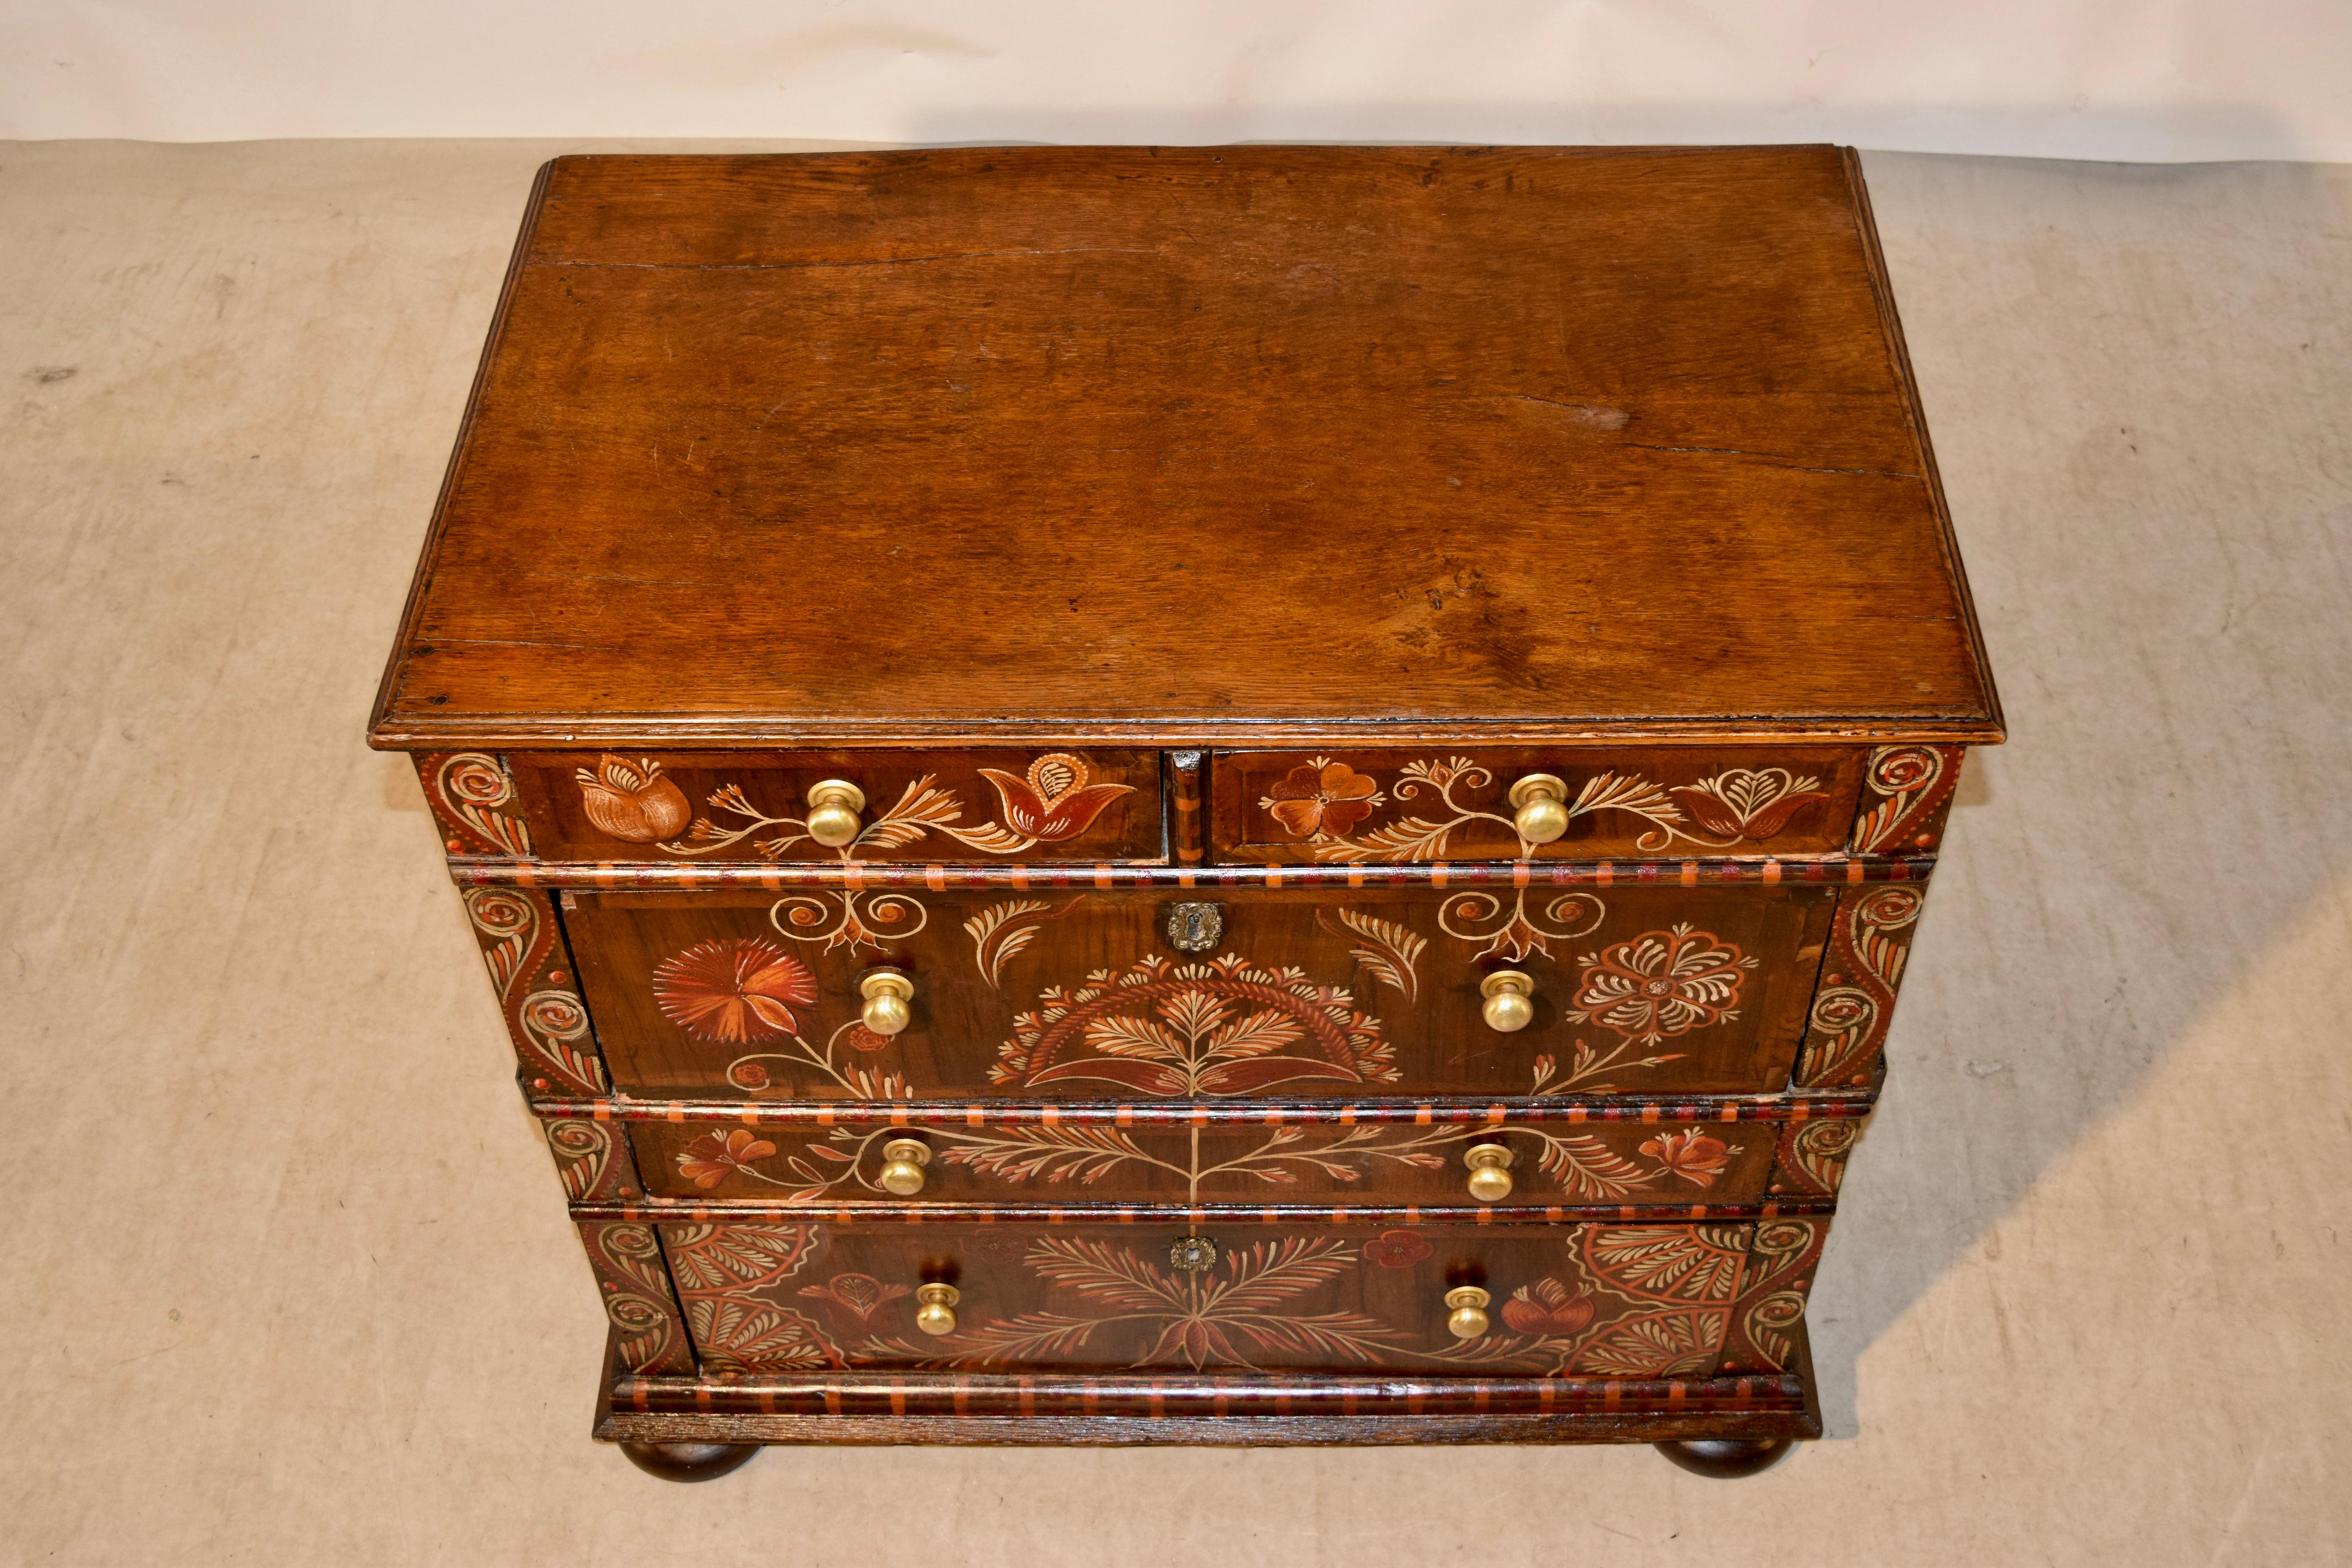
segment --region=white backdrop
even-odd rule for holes
[[[497,136],[816,138],[873,142],[1364,141],[1604,142],[1835,140],[1874,148],[2154,161],[2277,158],[2352,161],[2352,0],[0,0],[0,136],[214,140],[299,136]]]

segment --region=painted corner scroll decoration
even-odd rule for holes
[[[1817,1263],[1829,1230],[1825,1222],[1788,1219],[1763,1222],[1755,1227],[1749,1258],[1730,1318],[1728,1336],[1719,1370],[1723,1373],[1785,1370],[1792,1360],[1811,1283],[1811,1271]]]
[[[511,1038],[534,1091],[562,1089],[601,1093],[607,1087],[603,1064],[593,1041],[588,1013],[564,969],[553,919],[543,894],[522,889],[475,888],[464,890],[463,901],[501,1003]]]
[[[1896,992],[1925,897],[1915,886],[1890,883],[1843,900],[1832,921],[1831,949],[1812,1005],[1795,1081],[1801,1087],[1860,1086],[1870,1081],[1892,1015]]]
[[[1796,1192],[1811,1194],[1835,1195],[1842,1181],[1846,1159],[1859,1137],[1861,1123],[1853,1120],[1832,1119],[1792,1122],[1783,1131],[1776,1151],[1776,1176],[1780,1184]]]
[[[518,792],[513,777],[500,758],[485,752],[431,753],[416,759],[430,808],[443,828],[446,849],[449,855],[485,854],[528,858],[532,852],[528,828],[520,812]]]
[[[1664,1190],[1710,1188],[1743,1150],[1701,1128],[1658,1132],[1629,1156],[1591,1133],[1563,1133],[1538,1127],[1495,1128],[1358,1125],[1329,1131],[1288,1124],[1268,1130],[1253,1147],[1221,1157],[1203,1154],[1199,1128],[1187,1129],[1188,1152],[1161,1139],[1115,1125],[1024,1123],[987,1131],[933,1126],[923,1131],[940,1164],[1012,1185],[1091,1185],[1126,1171],[1159,1171],[1183,1180],[1187,1203],[1236,1184],[1295,1185],[1307,1171],[1348,1184],[1382,1165],[1447,1170],[1459,1145],[1503,1138],[1524,1153],[1534,1144],[1534,1163],[1570,1202],[1606,1202]],[[879,1145],[906,1135],[905,1129],[835,1127],[824,1142],[805,1143],[779,1161],[777,1143],[742,1128],[703,1133],[674,1155],[679,1175],[699,1190],[711,1191],[740,1177],[784,1191],[784,1202],[839,1202],[845,1190],[895,1202],[880,1180]],[[761,1168],[772,1161],[781,1173]]]
[[[634,1373],[650,1375],[692,1374],[694,1358],[658,1240],[652,1227],[635,1223],[583,1222],[577,1226],[604,1297],[606,1314],[614,1330],[618,1359]]]
[[[1938,834],[1942,812],[1957,785],[1963,751],[1958,747],[1889,746],[1874,749],[1864,773],[1865,795],[1878,797],[1858,817],[1847,846],[1853,855],[1900,854],[1933,848]]]
[[[1496,825],[1509,831],[1521,859],[1533,858],[1538,847],[1518,836],[1515,818],[1456,797],[1491,789],[1496,781],[1492,771],[1466,757],[1419,759],[1404,764],[1392,786],[1335,758],[1318,756],[1293,769],[1256,803],[1291,838],[1305,841],[1315,859],[1325,861],[1440,861],[1451,858],[1454,834],[1473,824]],[[1678,840],[1715,850],[1777,837],[1799,810],[1830,796],[1817,777],[1770,766],[1763,769],[1727,768],[1690,784],[1667,788],[1641,776],[1610,771],[1587,776],[1565,809],[1570,821],[1608,813],[1630,816],[1646,824],[1634,846],[1642,854],[1660,852]],[[1359,835],[1358,827],[1391,801],[1420,805],[1412,814]]]

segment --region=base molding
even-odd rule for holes
[[[1283,1446],[1715,1442],[1763,1446],[1819,1437],[1822,1429],[1808,1342],[1799,1322],[1790,1368],[1780,1375],[1694,1380],[1515,1379],[1449,1380],[1188,1376],[1017,1377],[917,1373],[839,1373],[773,1378],[647,1378],[621,1371],[609,1343],[593,1435],[600,1441],[638,1445]]]

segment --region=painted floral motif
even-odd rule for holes
[[[659,763],[644,758],[633,764],[621,756],[601,755],[596,770],[577,769],[574,775],[581,789],[583,814],[598,830],[612,837],[633,843],[654,843],[675,836],[687,826],[692,813],[683,794],[673,782],[661,776]]]
[[[1318,756],[1307,763],[1295,768],[1259,802],[1293,837],[1308,839],[1342,837],[1386,800],[1374,780],[1345,764]]]
[[[1377,1266],[1393,1268],[1410,1268],[1433,1256],[1433,1245],[1416,1231],[1409,1229],[1392,1229],[1364,1244],[1363,1259]]]
[[[1723,1173],[1734,1150],[1723,1142],[1696,1130],[1663,1135],[1642,1143],[1639,1152],[1657,1161],[1663,1168],[1701,1188],[1711,1186],[1717,1176]]]
[[[756,1368],[839,1369],[846,1361],[815,1321],[763,1295],[798,1273],[817,1247],[815,1226],[731,1224],[666,1227],[667,1255],[685,1315],[707,1371],[728,1372]]]
[[[824,1285],[802,1287],[799,1295],[831,1301],[863,1323],[870,1321],[875,1312],[887,1303],[912,1295],[912,1288],[902,1284],[886,1283],[867,1274],[852,1272],[835,1275]]]
[[[1651,931],[1579,962],[1584,971],[1570,1017],[1578,1022],[1602,1025],[1628,1037],[1652,1043],[1736,1017],[1744,970],[1754,968],[1757,960],[1744,956],[1737,946],[1684,923],[1666,931]]]
[[[1299,969],[1259,970],[1236,954],[1180,964],[1154,953],[1116,975],[1099,970],[1081,987],[1041,992],[1037,1009],[1016,1016],[1013,1039],[1002,1046],[991,1082],[1023,1089],[1071,1081],[1102,1082],[1154,1097],[1223,1097],[1256,1092],[1278,1084],[1317,1079],[1351,1082],[1396,1079],[1391,1047],[1345,988],[1315,984]]]
[[[740,1043],[761,1042],[789,1036],[798,1028],[793,1005],[809,1005],[817,1000],[816,984],[807,966],[771,942],[758,939],[740,938],[706,941],[664,961],[653,973],[653,994],[662,1014],[697,1040]]]
[[[1097,1331],[1118,1324],[1136,1324],[1158,1333],[1149,1351],[1133,1366],[1183,1365],[1198,1372],[1209,1366],[1255,1369],[1251,1354],[1318,1355],[1374,1363],[1400,1332],[1359,1311],[1299,1312],[1284,1305],[1349,1271],[1360,1259],[1345,1238],[1296,1237],[1234,1248],[1203,1272],[1174,1272],[1130,1249],[1094,1239],[1047,1237],[1035,1241],[1024,1262],[1048,1283],[1074,1292],[1099,1309],[1085,1315],[1039,1310],[961,1331],[947,1338],[960,1364],[1047,1363],[1082,1351]],[[898,1349],[886,1343],[876,1348],[887,1356]]]
[[[1111,803],[1133,790],[1126,784],[1089,784],[1090,769],[1085,760],[1068,753],[1050,753],[1033,762],[1024,779],[990,767],[977,770],[996,788],[1004,819],[1013,832],[1035,841],[1055,842],[1075,837],[1086,830]]]
[[[1517,1333],[1538,1336],[1570,1336],[1580,1332],[1592,1321],[1598,1308],[1589,1293],[1580,1291],[1572,1294],[1567,1286],[1555,1278],[1547,1277],[1518,1288],[1499,1310],[1505,1324]]]
[[[721,1137],[714,1132],[697,1139],[677,1156],[680,1173],[705,1191],[717,1187],[730,1173],[776,1152],[776,1145],[739,1128]]]
[[[1712,1369],[1724,1345],[1747,1261],[1748,1227],[1733,1226],[1589,1226],[1571,1246],[1575,1271],[1585,1282],[1573,1288],[1559,1277],[1537,1279],[1515,1290],[1499,1313],[1508,1331],[1438,1352],[1430,1359],[1490,1369],[1537,1370],[1548,1375],[1675,1377],[1705,1375]]]
[[[1359,940],[1349,954],[1379,983],[1401,992],[1409,1004],[1417,999],[1418,983],[1417,962],[1427,942],[1401,923],[1344,909],[1317,909],[1316,924],[1328,931],[1334,923]]]
[[[1351,832],[1389,799],[1376,778],[1339,761],[1320,757],[1295,769],[1257,802],[1288,836],[1310,843],[1315,859],[1328,861],[1420,861],[1449,858],[1454,833],[1474,823],[1501,826],[1512,834],[1519,858],[1532,858],[1538,846],[1518,837],[1514,816],[1458,799],[1456,791],[1481,792],[1495,785],[1494,773],[1469,757],[1416,759],[1401,769],[1392,795],[1397,802],[1429,800],[1429,815],[1411,814],[1355,838]],[[1570,821],[1606,813],[1633,816],[1648,825],[1634,844],[1641,853],[1656,853],[1678,839],[1712,848],[1771,838],[1805,805],[1828,797],[1814,776],[1796,777],[1784,768],[1729,769],[1693,784],[1668,790],[1641,776],[1607,772],[1587,777],[1567,806]]]
[[[1775,767],[1759,770],[1727,769],[1693,785],[1667,789],[1666,794],[1702,832],[1727,841],[1769,839],[1779,834],[1795,813],[1812,802],[1831,798],[1813,776],[1795,777],[1787,769]]]
[[[1034,941],[1049,921],[1063,918],[1087,900],[1082,896],[1070,900],[1057,911],[1043,900],[1015,900],[991,905],[965,921],[962,927],[974,942],[974,963],[992,988],[1001,990],[1003,967]]]
[[[1130,784],[1089,784],[1090,768],[1083,759],[1068,753],[1051,753],[1034,760],[1024,778],[993,769],[980,770],[994,787],[1010,826],[991,821],[971,826],[962,824],[964,807],[954,790],[939,785],[936,774],[923,774],[908,784],[897,801],[865,825],[855,839],[835,852],[844,863],[856,862],[863,854],[900,849],[935,833],[988,855],[1009,855],[1081,835],[1116,798],[1134,792]],[[712,854],[750,839],[754,852],[773,860],[802,843],[814,845],[803,816],[769,816],[736,784],[729,782],[708,797],[714,816],[696,818],[684,844],[662,844],[663,851],[685,857]],[[720,826],[719,817],[736,818],[734,825]],[[752,836],[773,829],[772,837],[759,838]]]

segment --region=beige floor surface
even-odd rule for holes
[[[585,1438],[604,1324],[412,776],[359,740],[532,170],[555,144],[0,145],[0,1558],[19,1563],[2315,1563],[2350,1553],[2352,1061],[2352,167],[2156,168],[1872,156],[1867,171],[2015,739],[1973,764],[1890,1047],[1895,1070],[1813,1298],[1830,1436],[1755,1481],[1689,1479],[1645,1450],[1104,1451],[777,1450],[715,1486],[664,1487]]]

